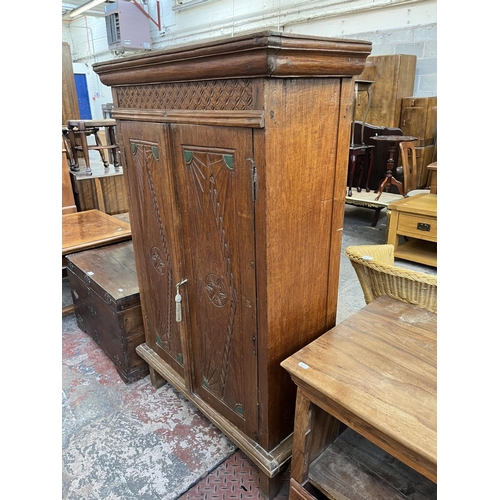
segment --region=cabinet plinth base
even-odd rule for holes
[[[261,472],[260,480],[261,486],[261,493],[272,498],[276,493],[275,489],[280,486],[280,477],[285,471],[291,457],[293,433],[291,434],[273,450],[267,451],[256,442],[245,435],[235,426],[221,415],[217,413],[197,395],[190,392],[186,387],[183,380],[164,362],[158,354],[145,343],[136,347],[136,353],[149,364],[150,370],[155,372],[156,377],[161,376],[187,399],[193,403],[208,419],[251,459]]]

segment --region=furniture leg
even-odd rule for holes
[[[166,379],[162,377],[159,373],[150,366],[150,375],[151,383],[155,389],[159,389],[161,387],[166,384]]]
[[[87,142],[85,126],[82,123],[80,128],[79,126],[78,132],[79,136],[81,139],[81,146],[82,152],[86,166],[86,174],[88,175],[92,175],[92,171],[90,166],[90,162],[89,151]]]
[[[373,165],[373,160],[374,154],[373,156],[372,148],[368,148],[368,165],[365,189],[367,193],[370,192],[369,183],[370,178]]]
[[[306,481],[309,473],[309,465],[340,433],[342,426],[341,422],[324,411],[309,400],[304,394],[301,388],[297,389],[292,455],[291,472],[291,477],[301,484]],[[315,429],[323,429],[318,433],[313,432]]]
[[[376,208],[375,211],[371,225],[373,227],[375,227],[377,225],[382,207],[378,207],[380,208]]]
[[[311,428],[311,423],[313,419],[312,412],[313,412],[312,403],[302,395],[302,392],[299,388],[297,391],[296,402],[294,428],[294,436],[292,450],[291,477],[301,484],[307,479],[309,470],[309,463]]]
[[[365,162],[366,158],[366,149],[365,151],[361,156],[361,162],[357,162],[360,166],[356,184],[356,188],[358,193],[362,190],[360,186],[363,173],[364,173]]]
[[[282,478],[283,474],[287,469],[287,467],[285,467],[278,472],[279,473],[270,479],[262,470],[259,474],[260,494],[267,499],[273,498],[277,496],[283,486],[283,482]]]
[[[76,146],[76,138],[75,133],[72,127],[68,127],[67,135],[69,142],[71,152],[70,165],[70,170],[75,171],[79,171],[78,152]]]
[[[378,201],[381,195],[385,188],[385,186],[388,182],[388,176],[386,176],[380,181],[379,185],[378,190],[377,189],[378,194],[375,199],[375,201]]]
[[[109,168],[109,163],[105,155],[102,142],[98,134],[99,130],[98,128],[94,128],[92,131],[93,135],[94,133],[95,142],[99,149],[98,150],[99,153],[102,161],[105,168]]]
[[[111,150],[111,154],[113,158],[113,162],[115,169],[119,169],[120,163],[118,159],[118,150],[117,146],[115,130],[114,126],[108,128],[109,139],[110,141],[110,145],[114,146]]]
[[[348,196],[352,196],[352,189],[354,173],[357,157],[356,153],[352,152],[350,155],[349,169],[348,190]]]

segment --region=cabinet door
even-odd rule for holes
[[[171,367],[186,380],[184,368],[188,363],[184,340],[187,335],[181,335],[182,323],[177,323],[175,316],[175,304],[176,284],[183,279],[178,207],[175,191],[175,183],[172,165],[171,145],[168,126],[156,123],[120,122],[119,127],[121,148],[125,151],[126,163],[124,174],[126,179],[130,197],[130,219],[146,338],[147,345],[151,348]]]
[[[191,342],[193,354],[194,391],[217,411],[248,435],[257,438],[257,364],[254,221],[252,154],[252,133],[251,129],[184,125],[172,125],[177,180],[182,224],[189,306]]]

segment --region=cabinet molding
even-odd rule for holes
[[[260,128],[264,128],[264,113],[258,110],[252,111],[235,111],[215,110],[211,111],[169,110],[164,111],[160,110],[151,110],[117,108],[113,110],[113,115],[116,119],[127,120],[139,120],[144,122],[171,123],[188,123],[208,125],[230,126],[239,127]]]
[[[366,58],[371,52],[371,42],[301,36],[269,31],[253,35],[248,35],[168,50],[162,50],[113,62],[102,62],[92,65],[104,85],[111,86],[166,82],[261,77],[299,77],[303,76],[326,77],[343,77],[359,75],[363,70]]]

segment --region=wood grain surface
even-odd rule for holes
[[[406,303],[382,296],[286,360],[282,364],[310,400],[386,451],[433,481],[437,482],[436,381],[437,315]]]
[[[131,238],[131,232],[129,224],[112,216],[98,210],[87,210],[89,211],[79,212],[62,215],[62,255],[84,250],[111,243],[126,240]]]

